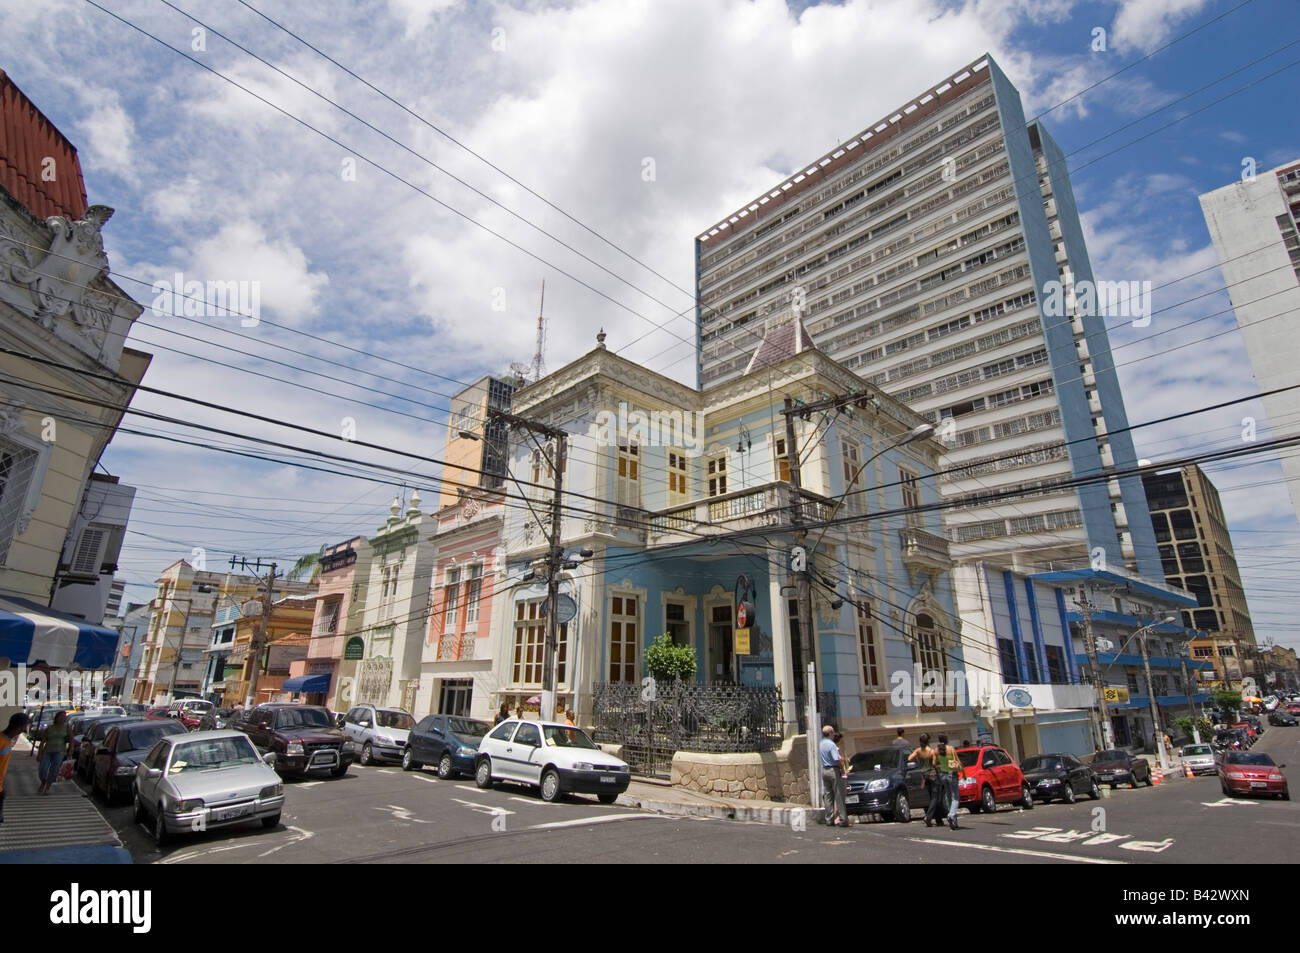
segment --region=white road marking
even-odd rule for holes
[[[399,806],[390,804],[386,807],[378,806],[374,806],[373,809],[381,811],[388,810],[392,813],[394,818],[398,820],[411,821],[418,823],[429,823],[429,821],[414,817],[410,810]]]
[[[547,802],[539,799],[535,799],[517,796],[511,796],[509,799],[532,805],[541,805],[549,807],[556,807],[560,805],[556,802]]]
[[[1212,807],[1216,806],[1243,805],[1255,806],[1260,803],[1256,801],[1247,801],[1228,797],[1224,797],[1218,801],[1212,802],[1201,802],[1203,806]]]
[[[533,830],[566,828],[622,821],[648,819],[671,819],[668,815],[650,814],[616,814],[607,815],[531,825],[529,829]]]
[[[171,856],[158,861],[159,864],[169,864],[182,863],[199,857],[226,851],[238,849],[242,847],[253,846],[249,843],[239,843],[196,850],[181,854]]]
[[[303,782],[293,785],[293,789],[308,789],[325,782],[318,780],[317,781]]]
[[[1092,857],[1083,857],[1058,853],[978,844],[928,838],[907,838],[913,842],[935,844],[947,846],[983,850],[994,852],[1016,854],[1082,863],[1116,865],[1124,865],[1126,861]]]
[[[315,836],[313,833],[297,827],[289,826],[287,830],[297,832],[297,836],[292,837],[283,844],[278,845],[258,855],[260,857],[266,857],[288,846],[306,841]]]
[[[452,800],[477,812],[495,816],[500,815],[513,815],[515,812],[503,808],[490,806],[467,801],[453,797]]]
[[[431,783],[439,783],[437,779],[433,778],[421,774],[413,775],[416,779]]]
[[[376,773],[393,774],[398,773],[394,769],[390,769],[384,768],[386,769],[378,769]]]

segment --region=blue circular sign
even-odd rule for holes
[[[1033,707],[1033,698],[1030,692],[1021,688],[1011,688],[1006,691],[1005,696],[1006,701],[1011,707],[1020,708],[1024,708]]]

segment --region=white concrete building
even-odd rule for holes
[[[1243,176],[1243,180],[1200,196],[1201,205],[1259,390],[1263,392],[1296,384],[1295,368],[1300,365],[1300,337],[1295,332],[1295,318],[1300,312],[1300,159],[1266,172]],[[1290,391],[1261,398],[1274,436],[1294,434],[1300,421],[1300,391]],[[1279,454],[1296,515],[1300,513],[1300,451],[1288,449]]]
[[[84,493],[81,505],[67,535],[50,604],[52,608],[84,619],[89,623],[98,625],[106,618],[116,614],[116,604],[109,613],[109,604],[115,588],[119,604],[124,583],[114,578],[135,494],[135,488],[119,483],[117,478],[96,473],[92,475]]]

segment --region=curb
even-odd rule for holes
[[[619,800],[619,804],[673,816],[688,816],[776,825],[790,825],[794,817],[801,814],[806,824],[813,810],[803,805],[779,806],[752,806],[725,804],[695,804],[623,795]]]

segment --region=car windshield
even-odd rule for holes
[[[963,766],[968,768],[975,766],[979,758],[979,749],[968,749],[970,750],[959,751],[958,755]]]
[[[122,733],[125,737],[125,741],[118,746],[119,750],[137,750],[151,748],[161,738],[167,735],[178,733],[171,725],[164,723],[162,724],[136,727]]]
[[[182,708],[194,713],[201,714],[211,711],[214,707],[210,702],[202,701],[191,701],[183,703]]]
[[[862,772],[897,771],[901,748],[884,748],[865,751],[855,754],[850,758],[849,767],[850,773]]]
[[[1202,744],[1200,745],[1194,745],[1186,746],[1180,750],[1183,757],[1197,755],[1211,755],[1212,751],[1209,745]]]
[[[259,764],[258,754],[247,737],[223,737],[178,744],[173,752],[169,774],[185,773],[241,765]]]
[[[588,749],[598,749],[597,745],[579,728],[548,725],[543,727],[545,743],[549,746]]]
[[[326,728],[333,727],[334,723],[325,710],[316,708],[292,708],[278,711],[275,718],[275,725],[277,729],[301,727],[317,727]]]
[[[450,731],[459,737],[466,740],[481,738],[490,730],[490,726],[485,722],[464,718],[455,717],[447,719],[447,724]]]
[[[1115,749],[1098,751],[1093,758],[1093,762],[1123,761],[1127,760],[1127,756],[1126,752]]]
[[[376,712],[378,727],[403,730],[411,730],[415,724],[413,717],[404,711],[396,710],[381,710]]]
[[[1054,757],[1031,757],[1022,764],[1022,770],[1025,772],[1042,771],[1058,771],[1063,770],[1063,765],[1060,758]]]
[[[1275,763],[1269,755],[1261,753],[1236,752],[1229,755],[1226,763],[1233,764],[1267,766],[1273,766]]]

